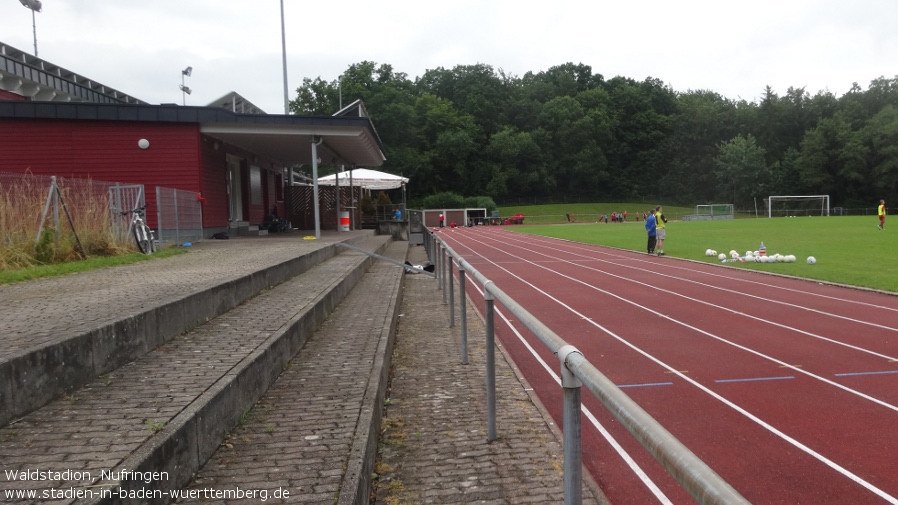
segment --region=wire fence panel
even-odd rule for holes
[[[158,228],[156,236],[160,244],[165,243],[181,244],[187,242],[195,242],[203,239],[202,216],[202,203],[195,192],[157,186],[156,191],[157,215]]]
[[[112,222],[112,231],[119,239],[124,240],[130,238],[132,217],[129,212],[145,206],[145,190],[143,185],[122,185],[117,183],[113,186],[109,187],[109,205]]]

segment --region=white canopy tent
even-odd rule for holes
[[[349,186],[351,181],[352,186],[372,190],[396,189],[409,182],[408,178],[403,177],[383,172],[361,168],[350,170],[322,177],[318,179],[318,184],[330,186]]]
[[[402,188],[402,208],[404,213],[405,205],[405,185],[409,182],[408,178],[387,173],[363,168],[357,168],[348,171],[344,171],[318,178],[317,185],[336,186],[339,194],[340,188],[352,186],[366,190],[384,190]],[[338,194],[336,211],[339,220],[348,218],[350,213],[341,214],[340,205],[340,199]],[[355,196],[353,192],[351,210],[356,208]],[[354,229],[351,223],[347,229]],[[338,231],[342,228],[338,224]]]

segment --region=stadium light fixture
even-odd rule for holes
[[[40,0],[20,0],[21,4],[32,11],[33,28],[34,40],[34,53],[35,57],[38,57],[38,52],[36,32],[36,19],[35,12],[41,12],[42,8],[42,4]]]
[[[187,66],[182,72],[182,83],[180,86],[182,93],[182,105],[186,105],[186,95],[191,94],[192,90],[185,85],[185,77],[191,76],[192,72],[192,66]]]

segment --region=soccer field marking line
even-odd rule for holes
[[[605,427],[601,423],[588,408],[581,403],[581,410],[596,430],[608,443],[659,502],[665,505],[673,505],[673,503],[654,482]],[[550,367],[517,329],[499,307],[494,307],[495,311],[506,326],[517,338],[557,385],[561,387],[561,380],[555,370]],[[475,282],[474,286],[483,298],[484,294],[481,286]],[[469,249],[473,253],[475,252]]]
[[[824,341],[882,358],[891,361],[898,358],[880,353],[875,351],[793,327],[734,309],[702,300],[669,290],[660,288],[597,268],[558,258],[560,262],[564,263],[626,281],[651,287],[651,288],[698,303],[713,307],[724,311],[758,321]],[[774,303],[801,310],[806,310],[819,315],[824,315],[854,323],[870,326],[885,330],[898,332],[898,328],[895,328],[859,320],[789,303],[771,300],[755,295],[749,295],[703,283],[657,272],[652,272],[652,274],[683,282],[690,283],[738,294],[742,296],[750,296],[770,303]],[[548,254],[519,245],[496,241],[500,244],[519,248],[526,251],[543,256],[549,256]],[[626,265],[608,262],[613,265],[625,268],[633,268]],[[538,263],[530,263],[537,266],[542,266]],[[498,248],[492,245],[484,244],[490,247]],[[568,252],[568,254],[577,254]]]
[[[809,293],[793,288],[725,275],[719,273],[690,269],[689,272],[697,272],[704,275],[753,284],[758,286],[796,293],[803,295],[829,299],[835,301],[860,305],[894,312],[898,312],[898,308],[816,293]],[[566,239],[538,236],[530,236],[539,239],[528,242],[515,238],[519,241],[531,244],[547,244],[561,242],[568,244],[574,249],[610,256],[616,260],[629,262],[634,260],[656,266],[658,262],[645,260],[638,251],[627,251],[629,254],[619,255],[597,250],[596,247],[603,248],[607,246],[596,245],[592,247],[585,247],[586,244]],[[670,263],[666,263],[665,268],[680,270],[687,270],[686,268]],[[615,264],[609,260],[587,256],[583,257]],[[827,282],[808,278],[799,278],[811,282]],[[753,270],[736,270],[740,272],[757,272]],[[716,266],[715,264],[698,262],[703,265]],[[763,271],[756,271],[761,274],[768,273]],[[578,254],[570,251],[564,251],[573,254]]]
[[[776,428],[759,417],[686,375],[678,373],[673,367],[596,322],[590,321],[592,325],[651,361],[677,375],[682,379],[770,432],[871,492],[893,504],[898,505],[898,498],[894,497],[857,475]],[[785,366],[788,364],[710,333],[647,308],[562,273],[553,271],[543,266],[535,265],[557,275],[619,299],[636,307],[715,339]],[[582,315],[582,313],[525,279],[501,266],[496,266],[575,315]],[[806,371],[792,368],[796,371],[884,406],[893,410],[898,410],[896,407]],[[494,246],[480,242],[484,245],[509,254]],[[469,248],[474,253],[488,260],[485,256]]]

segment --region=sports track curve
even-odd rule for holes
[[[898,503],[898,340],[898,296],[701,263],[514,233],[494,226],[437,230],[438,235],[467,261],[568,342],[574,345],[598,368],[753,504],[831,504]],[[584,392],[584,465],[614,504],[690,503],[694,501],[588,392]],[[557,358],[498,306],[496,335],[558,425],[562,422]],[[471,298],[483,297],[476,289],[467,290]]]

